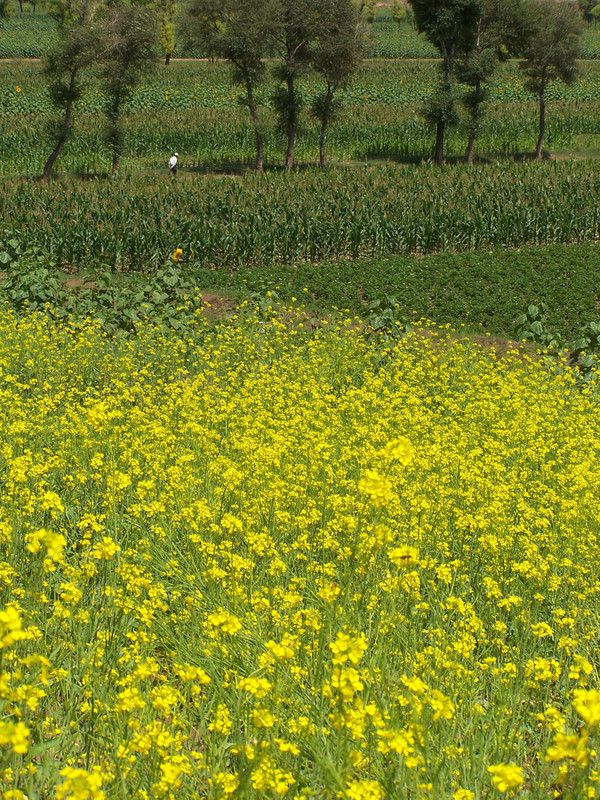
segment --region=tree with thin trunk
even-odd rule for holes
[[[323,79],[326,86],[313,103],[311,111],[320,122],[319,151],[319,162],[321,167],[327,166],[326,147],[328,130],[341,105],[338,98],[338,90],[349,83],[361,62],[365,49],[365,31],[355,4],[352,0],[320,0],[318,6],[321,19],[312,57],[312,66]]]
[[[438,49],[442,58],[439,82],[424,109],[425,120],[436,127],[435,161],[439,166],[445,163],[445,136],[447,128],[458,123],[459,118],[456,109],[456,100],[455,73],[457,60],[460,55],[473,49],[477,30],[477,23],[480,13],[479,0],[410,0],[418,31],[424,34]]]
[[[159,32],[160,46],[163,53],[165,66],[168,66],[174,53],[176,44],[175,39],[175,25],[176,5],[175,0],[160,0],[158,6],[160,23],[159,26]]]
[[[441,166],[445,164],[445,137],[447,129],[458,126],[460,119],[457,108],[457,99],[454,81],[442,72],[441,78],[422,108],[422,114],[427,123],[434,127],[436,132],[434,159],[436,165]]]
[[[237,0],[192,0],[188,15],[189,22],[187,36],[190,44],[203,46],[208,55],[228,60],[233,68],[232,77],[234,83],[243,87],[245,91],[245,104],[248,109],[254,130],[256,143],[255,168],[261,172],[264,168],[264,133],[256,91],[265,76],[265,58],[268,54],[270,40],[274,32],[273,27],[277,11],[277,0],[246,0],[242,3]]]
[[[275,25],[271,36],[273,50],[281,62],[275,68],[275,76],[282,84],[277,88],[273,97],[274,106],[278,116],[280,128],[284,132],[287,142],[285,160],[285,170],[291,170],[294,165],[295,149],[299,128],[300,116],[304,103],[297,81],[309,71],[311,58],[311,49],[318,31],[318,4],[313,0],[279,0],[277,13],[274,19]]]
[[[102,77],[107,100],[106,110],[108,121],[106,136],[111,152],[111,170],[113,174],[117,171],[123,153],[125,136],[122,116],[124,103],[129,99],[140,80],[155,65],[157,56],[157,30],[155,13],[151,10],[140,6],[121,3],[113,3],[107,8],[103,24],[103,62]]]
[[[500,62],[517,50],[522,12],[522,0],[481,0],[476,28],[476,34],[470,49],[463,53],[457,63],[457,79],[469,88],[463,98],[463,104],[467,112],[469,131],[466,155],[467,162],[473,165],[475,154],[475,143],[485,116],[489,92],[488,85]]]
[[[594,20],[594,9],[598,7],[597,0],[578,0],[578,4],[581,12],[585,21],[590,25]]]
[[[96,19],[98,6],[95,0],[60,0],[53,8],[53,13],[59,24],[59,42],[47,57],[44,71],[49,82],[50,95],[54,106],[62,113],[54,128],[55,144],[44,166],[43,179],[49,179],[56,161],[72,133],[74,109],[83,92],[83,77],[99,56],[100,31]]]
[[[469,54],[463,61],[459,62],[458,75],[460,82],[470,87],[463,97],[463,103],[468,115],[468,139],[466,153],[467,164],[472,165],[475,159],[475,143],[480,131],[485,115],[487,102],[489,98],[489,90],[487,83],[496,70],[498,60],[493,48],[486,47],[481,45],[478,37],[478,43],[475,51]]]
[[[539,123],[538,136],[535,149],[535,158],[539,160],[542,156],[546,130],[547,89],[550,82],[558,79],[570,85],[576,80],[578,72],[577,61],[580,51],[580,41],[583,28],[583,22],[577,3],[566,0],[526,0],[523,21],[524,40],[521,67],[526,78],[526,88],[537,96],[539,111]]]

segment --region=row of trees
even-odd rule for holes
[[[583,28],[581,8],[575,0],[409,0],[409,6],[397,0],[393,8],[395,19],[403,23],[403,9],[409,8],[416,26],[438,49],[441,57],[440,78],[422,113],[436,129],[435,162],[444,164],[446,130],[459,122],[458,106],[462,100],[469,117],[469,134],[466,154],[469,164],[474,161],[476,140],[481,128],[489,95],[489,84],[501,60],[513,56],[520,56],[527,86],[539,99],[539,133],[534,155],[541,158],[546,128],[546,93],[549,82],[559,79],[569,83],[575,80],[580,39]],[[263,167],[261,129],[254,98],[256,85],[265,75],[265,59],[275,55],[280,61],[274,72],[282,84],[274,99],[281,127],[287,134],[286,168],[291,168],[300,109],[300,96],[296,89],[296,79],[311,67],[324,78],[325,88],[312,109],[321,123],[320,164],[326,164],[325,147],[328,126],[338,107],[338,89],[350,81],[360,63],[365,47],[364,17],[372,16],[373,3],[343,0],[191,0],[189,38],[207,51],[232,63],[234,80],[246,86],[247,103],[257,134],[257,168]]]
[[[209,55],[228,60],[232,66],[233,81],[244,87],[246,102],[256,135],[256,168],[264,168],[264,130],[256,95],[258,86],[267,76],[267,66],[275,61],[274,74],[278,82],[273,101],[280,125],[287,138],[286,167],[292,169],[303,99],[297,82],[312,69],[321,75],[323,88],[311,109],[320,121],[321,164],[325,166],[327,131],[339,107],[338,90],[349,81],[362,60],[366,40],[362,14],[371,8],[372,1],[354,0],[192,0],[187,13],[186,34],[190,44],[201,46]],[[47,59],[45,70],[54,104],[61,113],[55,129],[55,145],[44,166],[43,177],[50,178],[55,163],[72,132],[74,112],[91,70],[100,68],[106,98],[107,138],[112,154],[112,172],[118,168],[124,145],[122,109],[144,73],[156,65],[158,48],[167,54],[166,65],[170,59],[169,42],[173,40],[174,0],[147,3],[143,0],[53,0],[52,11],[59,27],[59,43]]]
[[[244,89],[245,102],[256,136],[256,169],[264,169],[264,128],[256,90],[271,71],[277,83],[272,102],[287,142],[284,166],[291,170],[304,100],[297,82],[310,71],[320,76],[322,88],[310,110],[320,122],[320,164],[325,166],[328,129],[340,107],[340,89],[351,81],[364,56],[367,39],[365,20],[372,12],[371,0],[191,0],[187,13],[186,36],[190,45],[200,46],[212,56],[227,60],[232,65],[232,80]],[[552,80],[574,81],[583,17],[575,0],[408,0],[415,25],[440,51],[439,78],[422,112],[436,132],[435,162],[444,164],[447,128],[458,123],[461,102],[469,118],[467,160],[474,161],[476,141],[486,112],[490,82],[500,61],[514,55],[520,57],[527,86],[539,99],[539,133],[535,154],[541,158],[545,135],[547,86]],[[107,100],[107,138],[112,154],[112,170],[117,170],[124,145],[122,108],[144,73],[157,63],[158,42],[169,38],[175,0],[161,0],[160,5],[139,0],[54,0],[53,12],[59,24],[60,43],[47,60],[46,70],[54,103],[61,113],[55,132],[55,145],[44,167],[44,177],[50,177],[55,162],[71,133],[74,109],[84,89],[89,70],[99,67]]]
[[[266,78],[267,59],[276,59],[273,72],[278,84],[273,100],[280,127],[287,139],[285,162],[286,168],[292,168],[303,98],[298,88],[298,80],[312,70],[321,76],[323,88],[313,105],[312,112],[320,120],[320,162],[323,167],[326,162],[326,142],[329,126],[339,108],[339,89],[350,81],[362,59],[366,43],[366,32],[362,20],[362,12],[370,7],[347,0],[202,0],[192,0],[189,12],[188,38],[190,42],[204,48],[209,54],[229,61],[233,67],[232,80],[244,88],[246,100],[256,135],[256,168],[263,169],[263,140],[262,125],[255,98],[257,86]]]
[[[54,164],[72,133],[74,110],[86,87],[86,79],[91,68],[99,69],[107,101],[106,106],[107,124],[106,137],[112,151],[112,172],[118,169],[124,144],[123,106],[146,71],[156,62],[157,18],[155,10],[139,5],[115,2],[103,3],[98,0],[60,0],[54,7],[53,12],[59,24],[60,42],[46,60],[45,70],[53,103],[61,113],[54,130],[55,144],[44,166],[43,176],[50,179]]]
[[[556,80],[572,83],[576,77],[583,21],[578,5],[570,0],[410,0],[417,26],[440,51],[441,63],[438,83],[424,110],[425,117],[436,129],[435,161],[441,165],[444,161],[445,135],[447,128],[458,121],[457,107],[460,94],[469,116],[468,162],[473,162],[475,144],[485,113],[490,81],[500,61],[512,55],[520,57],[527,88],[537,96],[539,104],[539,132],[535,150],[536,157],[541,158],[546,129],[546,98],[549,82]],[[468,87],[466,93],[462,93],[461,86]]]

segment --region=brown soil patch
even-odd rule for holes
[[[427,328],[417,328],[412,332],[429,341],[442,343],[445,337],[454,340],[465,340],[475,344],[482,349],[488,351],[498,359],[517,355],[523,358],[538,358],[535,348],[532,344],[491,335],[479,334],[471,334],[450,330],[446,331]]]
[[[69,278],[64,281],[65,286],[70,289],[93,289],[97,288],[97,284],[92,281],[87,281],[86,279],[78,277],[72,277],[74,278]]]
[[[201,299],[206,315],[210,319],[221,319],[230,315],[235,309],[236,304],[232,299],[221,295],[205,292],[201,292]]]

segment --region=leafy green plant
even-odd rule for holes
[[[557,353],[561,348],[562,344],[560,338],[548,328],[548,318],[546,303],[542,302],[536,305],[534,304],[529,305],[526,311],[518,317],[516,321],[518,337],[522,340],[533,342],[549,353]]]
[[[5,273],[0,288],[3,294],[14,307],[20,310],[38,310],[48,305],[65,306],[66,292],[53,259],[36,246],[23,246],[19,238],[9,234],[4,241],[0,242],[0,264]]]
[[[401,310],[401,305],[395,296],[390,296],[386,295],[381,298],[376,299],[370,303],[368,308],[369,312],[366,318],[366,323],[372,333],[382,335],[386,338],[395,338],[404,334],[410,329],[407,317]]]
[[[600,354],[600,322],[593,321],[587,324],[582,330],[581,334],[569,347],[572,363],[576,364],[583,375],[584,379],[588,379],[592,373],[598,366]]]
[[[0,269],[5,269],[10,265],[18,260],[22,250],[20,239],[12,231],[4,231],[4,232],[0,241]]]
[[[198,295],[190,280],[175,263],[159,267],[151,274],[128,280],[112,272],[103,272],[91,281],[81,280],[81,285],[68,287],[52,258],[41,249],[33,246],[23,248],[18,237],[11,236],[0,243],[0,262],[6,270],[0,285],[0,294],[7,303],[19,311],[44,310],[54,318],[60,319],[69,315],[75,318],[91,317],[99,320],[107,332],[127,331],[134,332],[141,323],[149,321],[169,329],[179,330],[190,324],[198,307]]]
[[[127,283],[111,272],[103,272],[92,285],[86,286],[78,292],[73,303],[73,313],[77,316],[92,316],[99,319],[104,329],[112,333],[119,331],[134,332],[141,323],[149,321],[168,329],[180,330],[190,324],[197,306],[194,288],[178,267],[167,265],[133,283]]]
[[[545,302],[537,305],[529,305],[526,311],[517,318],[518,334],[521,339],[533,342],[538,345],[549,355],[553,357],[565,352],[568,353],[568,363],[578,371],[578,383],[587,383],[595,379],[600,351],[600,322],[593,321],[584,325],[580,333],[574,340],[566,341],[548,329],[548,311]]]

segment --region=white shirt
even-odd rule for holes
[[[169,160],[169,168],[172,168],[176,166],[178,160],[176,156],[172,156]]]

